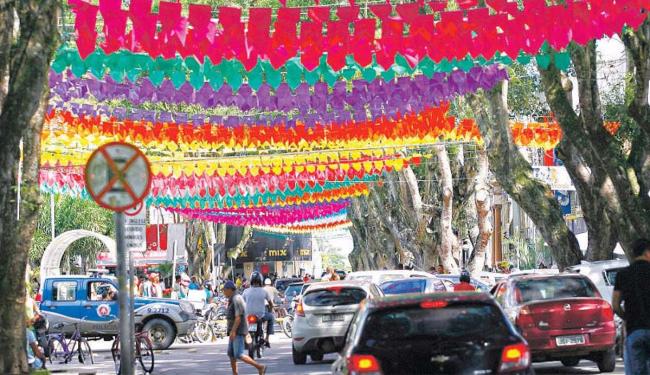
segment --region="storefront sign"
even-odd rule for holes
[[[312,261],[312,242],[311,235],[282,235],[259,232],[254,232],[251,238],[243,251],[239,254],[238,261],[245,262],[296,261]]]

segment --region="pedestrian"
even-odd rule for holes
[[[445,270],[443,265],[441,264],[439,264],[437,268],[437,273],[441,275],[445,274]]]
[[[468,271],[467,270],[463,270],[460,275],[459,282],[458,284],[454,285],[454,292],[459,292],[476,291],[475,287],[471,285],[471,277]]]
[[[624,320],[627,334],[624,353],[625,371],[626,375],[650,375],[650,288],[648,288],[648,280],[650,280],[650,239],[637,239],[632,245],[632,251],[635,258],[633,263],[616,275],[614,291],[612,297],[612,305],[615,312]]]
[[[183,299],[187,298],[188,290],[188,288],[182,283],[182,279],[181,275],[176,275],[175,278],[175,282],[173,286],[173,291],[175,294],[175,298],[178,299]]]
[[[154,273],[154,275],[152,283],[152,297],[158,298],[162,298],[163,296],[163,288],[160,281],[160,277],[158,273]]]
[[[235,284],[238,290],[240,290],[242,287],[243,283],[241,278],[238,274],[236,277]]]
[[[230,361],[233,375],[238,375],[238,370],[237,361],[238,359],[256,368],[260,375],[266,374],[267,367],[256,362],[250,357],[244,353],[245,345],[245,336],[248,335],[248,327],[245,315],[245,303],[241,295],[238,294],[236,285],[231,281],[227,281],[224,286],[224,296],[228,298],[227,321],[227,330],[229,333],[228,354]]]
[[[199,290],[201,289],[199,284],[198,279],[196,276],[192,276],[191,278],[191,282],[189,285],[189,289],[192,290]]]

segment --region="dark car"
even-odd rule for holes
[[[422,293],[445,292],[447,291],[447,289],[442,281],[437,278],[406,278],[404,279],[391,280],[382,283],[379,287],[385,295],[403,294],[412,293]]]
[[[528,346],[525,341],[511,324],[491,296],[481,293],[435,293],[431,294],[409,294],[385,297],[362,304],[348,331],[345,345],[340,357],[332,366],[333,374],[511,374],[533,374]]]
[[[300,278],[280,278],[275,280],[275,282],[274,287],[282,294],[283,294],[285,290],[289,285],[293,283],[301,282],[304,281]]]
[[[489,292],[490,288],[487,284],[481,281],[471,277],[470,284],[473,286],[479,291],[484,292]],[[439,279],[451,281],[454,285],[460,283],[460,275],[440,274],[435,276],[439,278]]]
[[[574,274],[563,275],[533,275],[511,276],[507,280],[496,285],[493,291],[496,299],[502,306],[507,315],[520,331],[529,344],[534,361],[538,362],[559,360],[566,366],[576,366],[582,358],[597,362],[600,372],[613,372],[617,361],[614,350],[616,331],[613,312],[609,303],[603,299],[594,285],[586,276]]]

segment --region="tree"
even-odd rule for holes
[[[54,0],[22,0],[18,1],[1,1],[0,6],[0,98],[0,187],[0,256],[3,260],[0,264],[0,332],[0,371],[5,374],[15,374],[28,373],[25,350],[25,323],[24,319],[25,283],[25,273],[29,251],[38,216],[40,201],[38,180],[40,159],[40,137],[48,96],[48,73],[51,59],[58,42],[57,22],[60,4]],[[20,209],[16,199],[19,188],[21,198]],[[20,184],[18,180],[19,168],[22,172]],[[20,219],[16,214],[20,210]],[[22,158],[20,147],[22,142]]]
[[[614,234],[630,257],[629,246],[633,240],[650,232],[650,198],[648,194],[650,187],[650,107],[648,100],[650,73],[650,25],[647,19],[637,31],[626,29],[622,35],[628,57],[626,91],[629,95],[626,99],[627,113],[635,125],[631,131],[615,136],[608,132],[604,125],[604,113],[598,79],[596,44],[592,42],[585,46],[572,43],[569,47],[577,80],[579,102],[576,111],[566,93],[565,79],[552,60],[548,67],[539,67],[545,96],[566,137],[564,158],[568,160],[567,169],[586,190],[593,192],[593,200],[601,202],[602,206],[594,207],[589,214],[593,223],[605,219],[614,229]],[[570,158],[577,159],[572,164]]]
[[[55,208],[55,234],[59,235],[70,230],[83,229],[93,231],[108,236],[114,236],[114,221],[112,212],[99,206],[94,201],[61,195],[54,198]],[[40,211],[29,256],[30,262],[32,266],[38,267],[45,248],[52,240],[50,211],[51,207],[49,198]],[[84,238],[72,243],[66,253],[66,258],[71,258],[79,256],[86,260],[94,260],[97,253],[104,249],[104,245],[98,240],[91,238]]]
[[[509,117],[507,103],[507,80],[489,91],[470,95],[468,100],[475,113],[476,119],[482,135],[485,140],[490,168],[503,188],[524,210],[528,214],[539,230],[551,249],[553,256],[561,269],[577,263],[582,257],[577,240],[573,234],[566,225],[561,213],[559,205],[549,187],[533,178],[531,165],[523,156],[514,143],[509,124]]]

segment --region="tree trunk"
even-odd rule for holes
[[[549,187],[533,178],[531,166],[521,154],[514,143],[509,124],[509,119],[506,100],[507,96],[507,80],[484,94],[474,94],[469,96],[469,102],[475,113],[479,127],[486,144],[490,166],[503,188],[522,208],[530,217],[551,249],[552,254],[560,269],[578,263],[582,257],[577,240],[564,221],[558,203]]]
[[[576,113],[564,91],[562,75],[552,61],[547,69],[539,69],[546,98],[572,148],[569,153],[578,155],[588,169],[590,185],[586,190],[580,187],[580,181],[574,181],[582,194],[588,197],[590,193],[603,207],[587,207],[584,218],[591,227],[590,233],[604,234],[598,228],[606,225],[608,219],[614,231],[608,235],[617,238],[628,252],[631,241],[650,232],[650,198],[640,189],[646,186],[644,171],[650,171],[650,153],[646,150],[650,134],[646,130],[647,110],[649,51],[647,38],[650,34],[647,21],[637,33],[627,30],[623,36],[628,54],[633,56],[629,70],[634,79],[632,83],[635,98],[630,105],[629,112],[639,126],[637,135],[630,140],[631,148],[630,152],[604,129],[597,75],[597,55],[594,42],[586,46],[571,45],[570,50],[578,81],[579,103],[580,113]],[[590,257],[604,257],[601,249],[593,249],[597,244],[591,245]],[[606,234],[601,240],[595,236],[594,240],[608,246],[611,242]],[[569,170],[573,166],[569,163],[567,168],[574,178],[579,171]]]
[[[27,374],[29,370],[26,362],[25,343],[25,275],[29,250],[36,224],[40,202],[38,174],[40,162],[40,134],[49,95],[47,76],[51,59],[58,40],[56,25],[58,14],[58,1],[21,0],[14,2],[5,2],[0,8],[0,85],[0,183],[0,259],[0,312],[0,371],[4,374]],[[18,185],[18,168],[21,158],[19,145],[22,138],[23,142],[20,219],[16,216],[18,208],[16,196]],[[18,32],[14,34],[15,15],[18,16]]]
[[[445,145],[436,145],[435,151],[438,161],[438,165],[440,172],[440,179],[442,191],[442,208],[440,220],[441,233],[440,242],[440,256],[442,264],[447,272],[454,273],[458,273],[458,266],[453,257],[453,243],[456,238],[453,232],[452,226],[453,210],[453,179],[451,170],[449,157]]]
[[[475,182],[475,203],[477,215],[478,229],[478,235],[474,245],[473,256],[468,266],[470,273],[477,273],[482,271],[485,264],[486,252],[492,232],[492,228],[490,220],[491,216],[490,191],[488,183],[488,177],[489,167],[487,153],[486,149],[478,149],[478,156],[479,168]]]

